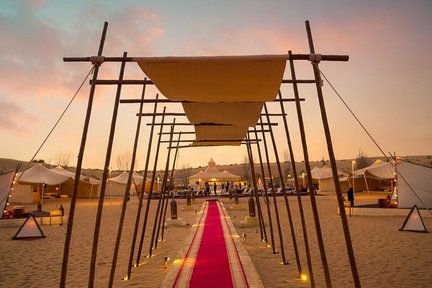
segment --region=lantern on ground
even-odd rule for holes
[[[177,219],[177,204],[174,198],[173,198],[170,204],[171,212],[171,219]]]
[[[256,217],[255,206],[255,202],[252,196],[251,196],[248,201],[249,212],[249,216],[252,217]]]

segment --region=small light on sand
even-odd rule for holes
[[[128,276],[127,275],[123,277],[122,280],[128,281],[129,280],[130,280]]]
[[[306,281],[307,281],[308,278],[306,273],[301,273],[301,280]]]
[[[273,247],[269,244],[267,244],[267,247],[269,248]]]
[[[172,264],[177,265],[177,264],[181,264],[183,261],[183,259],[175,259]]]
[[[167,256],[165,257],[164,258],[164,263],[166,264],[164,264],[166,269],[169,267],[168,262],[170,258]]]
[[[241,237],[237,234],[233,234],[232,236],[231,234],[232,238],[239,238]]]
[[[247,236],[246,233],[243,233],[242,236],[243,236],[243,240],[246,241],[247,240]]]

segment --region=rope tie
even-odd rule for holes
[[[320,54],[309,54],[309,61],[312,62],[313,65],[317,65],[322,59],[322,55]]]
[[[91,56],[90,59],[91,63],[96,66],[99,66],[104,63],[105,59],[105,57],[103,56]]]

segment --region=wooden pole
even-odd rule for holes
[[[327,287],[332,287],[331,282],[329,269],[322,235],[320,221],[316,201],[314,188],[312,186],[312,179],[310,166],[305,132],[303,119],[301,107],[299,101],[296,101],[296,107],[301,138],[303,150],[304,158],[305,165],[309,188],[309,193],[315,226],[316,233],[319,247],[323,269]],[[298,93],[294,95],[297,99]]]
[[[266,157],[267,167],[269,175],[273,193],[272,194],[274,204],[276,219],[277,226],[279,238],[281,252],[282,262],[285,265],[289,264],[287,260],[286,260],[284,248],[283,237],[280,221],[277,202],[274,189],[274,185],[273,180],[270,164],[269,154],[268,151],[266,137],[264,132],[262,132],[265,154]],[[264,130],[264,126],[265,125],[261,124],[261,130],[265,131]],[[265,174],[263,174],[263,181],[267,181],[265,179]],[[262,118],[260,115],[260,121],[262,124]]]
[[[106,185],[107,181],[110,162],[112,151],[113,141],[114,143],[115,128],[117,119],[120,96],[121,96],[121,89],[122,87],[120,83],[117,88],[116,96],[114,105],[111,125],[109,137],[103,174],[100,193],[98,203],[95,225],[91,258],[90,267],[88,286],[90,288],[94,286],[94,280],[96,267],[96,263],[98,244],[100,231],[100,227],[102,219],[102,214],[105,195]],[[123,78],[126,62],[122,62],[120,72],[119,79]],[[124,51],[124,57],[128,54]]]
[[[76,168],[74,188],[71,199],[67,229],[65,240],[62,265],[60,282],[59,286],[62,288],[65,287],[66,283],[68,265],[70,246],[73,227],[76,204],[78,189],[82,166],[83,159],[90,120],[91,115],[94,96],[96,85],[92,84],[90,89],[88,102],[86,115],[83,130]],[[108,22],[105,22],[99,46],[98,57],[102,55],[105,40],[108,26]],[[93,75],[93,80],[97,79],[99,68],[99,64],[94,64],[95,67]]]
[[[296,260],[297,268],[298,268],[299,278],[301,278],[302,270],[299,253],[298,250],[296,237],[292,215],[287,195],[282,171],[278,153],[277,149],[276,140],[275,141],[273,130],[271,126],[269,126],[270,134],[272,142],[277,166],[280,178],[282,188],[282,192],[284,199],[288,217],[292,239],[293,247]],[[268,112],[267,105],[264,103],[265,114],[269,113]],[[266,115],[267,120],[271,120],[270,119],[269,115]]]
[[[349,228],[345,211],[344,206],[343,199],[337,168],[331,137],[330,130],[327,118],[323,95],[320,83],[321,83],[321,79],[319,70],[318,63],[312,63],[314,74],[316,80],[316,84],[317,94],[319,102],[324,130],[326,139],[331,167],[336,190],[337,200],[340,213],[341,220],[345,238],[347,253],[348,255],[355,287],[361,287],[360,280],[355,259]],[[306,29],[308,37],[309,47],[311,53],[315,53],[311,30],[310,26],[309,21],[305,21]]]
[[[174,168],[175,170],[176,161],[178,156],[179,146],[179,142],[182,134],[181,131],[180,132],[178,135],[177,145],[175,153],[174,158],[173,164],[170,177],[170,185],[169,185],[167,194],[168,198],[165,205],[163,220],[163,223],[165,223],[167,207],[168,207],[168,201],[171,190],[171,188],[173,184]],[[161,241],[164,241],[164,237],[165,225],[162,225]]]
[[[124,222],[126,211],[132,180],[135,163],[136,159],[136,155],[139,139],[141,123],[142,117],[138,117],[132,155],[130,170],[128,177],[125,193],[123,198],[121,215],[120,217],[117,234],[115,247],[114,250],[108,287],[112,287],[113,285],[114,278],[116,267],[118,254]],[[143,85],[142,94],[142,99],[144,99],[146,85]],[[143,110],[143,103],[140,103],[139,112],[141,114]],[[143,181],[143,185],[145,185],[145,178]]]
[[[140,192],[139,202],[137,212],[134,228],[134,231],[132,239],[131,248],[129,257],[127,275],[125,280],[129,280],[131,276],[131,272],[133,265],[133,258],[135,251],[136,240],[138,234],[139,224],[141,216],[141,211],[142,209],[145,190],[146,179],[147,177],[148,167],[150,159],[151,150],[153,138],[154,124],[150,130],[147,152],[143,177],[144,182]],[[157,101],[154,105],[154,110],[155,114],[157,110]],[[152,117],[152,123],[154,123],[156,117]],[[138,262],[136,262],[135,266],[138,266]],[[158,99],[158,93],[155,98]]]
[[[277,253],[275,249],[275,242],[274,238],[273,223],[271,213],[270,204],[268,195],[267,190],[267,184],[265,180],[265,178],[263,182],[264,192],[265,202],[266,204],[269,222],[270,233],[271,239],[271,245],[273,254]],[[260,146],[258,142],[257,143],[257,148],[259,159],[262,177],[264,177],[265,174],[264,169],[261,152]],[[254,128],[255,138],[258,139],[258,135],[257,130],[258,129]]]
[[[165,199],[167,203],[168,201],[168,197],[166,197],[168,179],[169,169],[169,163],[171,155],[171,149],[168,149],[168,153],[166,163],[164,175],[164,181],[162,186],[163,188],[163,193],[161,193],[161,209],[157,226],[157,229],[155,236],[152,235],[152,236],[154,243],[154,249],[157,249],[160,227],[163,220],[163,215],[165,204]],[[170,141],[169,146],[171,146],[173,138],[173,136],[174,126],[171,126],[171,130]],[[154,225],[153,230],[156,226],[157,225]],[[148,254],[151,255],[151,253]],[[175,118],[174,121],[175,123]]]
[[[141,256],[144,240],[148,217],[150,206],[153,190],[157,168],[158,156],[159,158],[160,143],[162,134],[159,134],[156,150],[154,162],[153,171],[151,182],[150,189],[146,205],[146,210],[144,218],[143,227],[141,232],[141,236],[136,260],[137,265],[139,265],[139,263]],[[162,116],[161,124],[162,123],[163,124],[166,117]],[[159,126],[161,127],[159,132],[162,133],[163,129],[163,125]],[[166,107],[164,107],[163,112],[166,112]],[[151,257],[151,255],[148,256]]]
[[[303,234],[303,238],[305,245],[305,252],[307,261],[309,276],[311,287],[315,287],[315,283],[312,263],[306,225],[304,214],[302,201],[299,187],[297,171],[295,164],[295,159],[291,141],[286,115],[283,119],[286,137],[290,155],[293,172],[294,179],[295,183],[295,189],[297,196],[299,211],[301,219],[302,230]],[[294,67],[294,61],[290,60],[291,79],[296,79],[296,75]],[[293,88],[296,98],[299,98],[298,88],[296,84],[293,84]],[[285,114],[285,109],[282,101],[280,104],[282,114]],[[282,99],[282,94],[279,90],[279,99]],[[289,55],[292,53],[289,51]]]
[[[262,241],[265,241],[266,245],[268,244],[268,239],[263,216],[262,217],[262,212],[259,198],[258,193],[258,187],[256,182],[256,176],[252,151],[250,142],[248,142],[247,147],[247,151],[249,156],[249,160],[251,168],[251,174],[253,175],[254,189],[254,195],[250,195],[255,197],[255,201],[257,206],[259,221],[261,238]],[[249,136],[247,133],[247,138],[249,138]]]

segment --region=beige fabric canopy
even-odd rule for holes
[[[185,101],[182,105],[191,124],[223,124],[227,126],[199,126],[195,125],[196,141],[193,146],[212,145],[240,145],[241,141],[235,142],[222,140],[243,140],[249,127],[255,127],[265,101],[273,101],[278,93],[282,81],[286,63],[287,55],[263,55],[259,56],[187,57],[137,58],[136,60],[141,68],[157,87],[164,96],[173,101]],[[203,140],[219,140],[212,142]]]
[[[279,90],[286,64],[287,55],[278,55],[270,57],[265,56],[231,57],[186,57],[146,58],[137,59],[138,64],[145,73],[155,84],[163,95],[172,100],[215,103],[222,102],[258,102],[273,101]]]

